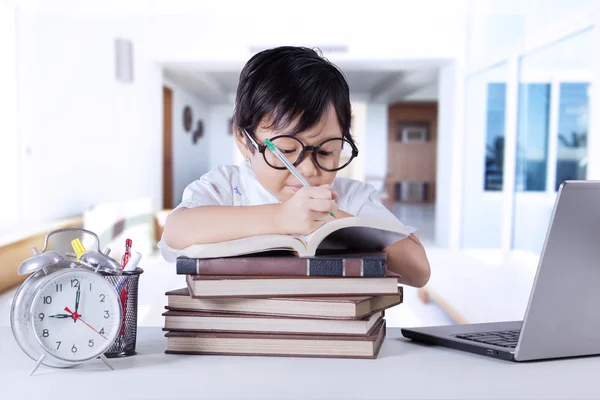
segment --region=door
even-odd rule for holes
[[[166,87],[163,87],[163,169],[163,175],[162,179],[163,185],[163,209],[170,209],[174,207],[173,200],[173,167],[172,144],[172,133],[173,123],[172,125],[173,95],[172,90]]]
[[[437,117],[438,111],[437,102],[399,102],[388,106],[388,164],[386,181],[388,188],[388,196],[395,201],[406,202],[422,202],[431,203],[435,202],[437,136]]]

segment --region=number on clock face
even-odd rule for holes
[[[67,271],[56,275],[55,279],[48,281],[40,291],[33,304],[33,330],[46,350],[55,356],[67,360],[85,360],[103,353],[107,350],[120,327],[120,304],[110,283],[101,276],[91,273],[71,271]]]

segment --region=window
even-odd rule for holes
[[[484,187],[486,191],[501,191],[503,186],[503,174],[505,130],[505,115],[506,83],[487,83],[487,102],[486,111],[487,115],[486,122],[485,164]]]
[[[466,80],[465,94],[466,100],[464,176],[462,206],[462,229],[461,242],[462,246],[471,248],[490,247],[499,247],[501,243],[503,196],[502,192],[505,178],[504,161],[505,119],[508,66],[505,62],[470,77]]]
[[[517,145],[516,184],[516,191],[544,191],[546,187],[548,156],[549,116],[550,84],[526,83],[519,86],[519,121],[517,135]]]
[[[554,190],[558,190],[561,183],[566,180],[577,180],[586,179],[588,123],[588,117],[589,103],[588,92],[590,85],[587,83],[560,83],[558,126],[558,135],[555,185]]]
[[[592,30],[587,30],[521,58],[520,74],[516,160],[515,191],[555,193],[562,182],[567,179],[586,179],[588,116],[588,94],[592,63],[591,54]]]
[[[559,186],[565,179],[586,179],[588,115],[588,88],[592,78],[593,30],[588,28],[526,55],[520,59],[517,140],[515,160],[515,175],[512,248],[530,251],[540,254]]]

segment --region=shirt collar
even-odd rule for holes
[[[241,161],[243,162],[238,166],[248,193],[248,199],[250,200],[250,204],[273,204],[280,203],[280,201],[262,186],[258,180],[254,171],[249,161]]]

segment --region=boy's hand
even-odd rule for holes
[[[324,224],[334,219],[329,212],[337,212],[337,205],[334,200],[339,196],[331,189],[329,185],[323,185],[318,187],[305,187],[300,189],[288,200],[280,204],[278,219],[279,231],[285,234],[290,234],[305,235],[311,233]]]

